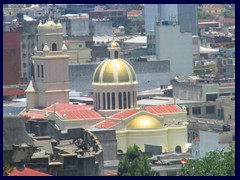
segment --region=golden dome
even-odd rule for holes
[[[157,119],[151,116],[147,115],[140,115],[136,117],[132,120],[131,121],[126,127],[126,129],[154,129],[161,128],[162,126],[161,122]]]
[[[114,41],[112,42],[108,45],[108,48],[120,48],[120,44],[119,46],[118,42]]]
[[[107,59],[100,63],[96,69],[93,76],[93,82],[98,83],[115,83],[128,82],[132,82],[136,81],[136,75],[134,70],[130,64],[124,60],[119,58],[120,59]]]

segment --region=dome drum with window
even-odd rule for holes
[[[95,102],[94,105],[95,109],[102,110],[126,109],[133,108],[137,106],[136,102],[137,98],[137,87],[138,83],[136,78],[136,74],[134,70],[130,64],[124,60],[119,57],[121,50],[120,45],[115,40],[109,44],[108,48],[108,52],[109,58],[100,63],[96,69],[93,76],[93,89]]]

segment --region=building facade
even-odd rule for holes
[[[21,39],[20,32],[3,32],[3,85],[14,85],[19,84],[21,75],[21,46],[20,48],[21,43]]]
[[[39,107],[43,108],[48,106],[56,102],[62,102],[69,103],[69,91],[68,66],[69,56],[67,53],[67,47],[63,43],[63,39],[62,26],[60,22],[56,23],[49,19],[46,23],[42,24],[41,20],[38,26],[38,40],[37,45],[35,48],[34,56],[32,56],[34,73],[33,74],[33,80],[29,84],[26,90],[27,104],[27,108]]]
[[[157,59],[162,60],[166,60],[166,59],[170,60],[170,70],[171,74],[180,75],[184,75],[188,76],[193,74],[193,61],[192,54],[193,56],[192,43],[192,34],[190,33],[181,33],[180,31],[180,27],[176,22],[172,22],[172,24],[165,24],[161,22],[157,22],[155,27],[155,31],[156,51],[156,55]]]

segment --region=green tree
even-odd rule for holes
[[[204,11],[200,8],[198,10],[198,19],[214,19],[214,16]]]
[[[225,9],[225,10],[222,11],[220,15],[224,17],[225,18],[235,18],[235,15],[233,11]]]
[[[8,176],[9,173],[13,171],[14,166],[13,166],[8,163],[4,162],[3,165],[3,176]]]
[[[118,167],[118,175],[121,176],[152,176],[154,175],[154,171],[152,171],[150,165],[149,166],[149,161],[146,155],[141,152],[138,146],[134,144],[134,146],[132,146],[128,147],[126,154],[121,158]]]
[[[188,160],[188,162],[187,163],[182,165],[182,169],[180,171],[180,176],[235,176],[235,148],[234,144],[229,146],[229,151],[225,152],[223,150],[219,151],[219,150],[209,152],[202,158],[195,160]]]

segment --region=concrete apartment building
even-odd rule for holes
[[[180,32],[191,32],[193,36],[194,35],[198,35],[198,25],[197,8],[197,4],[145,4],[144,7],[145,27],[145,31],[147,36],[148,52],[149,55],[155,55],[157,50],[155,47],[157,43],[155,40],[155,24],[158,20],[159,22],[164,21],[176,21],[180,26]],[[191,14],[191,16],[188,15]]]
[[[199,136],[194,139],[192,145],[192,155],[193,159],[198,159],[204,157],[208,152],[217,150],[222,151],[220,150],[228,151],[229,145],[229,144],[233,143],[234,145],[235,141],[235,134],[229,131],[218,131],[214,130],[204,131],[200,130],[199,132]]]
[[[193,57],[192,40],[192,34],[190,33],[181,33],[180,30],[180,25],[174,23],[177,23],[175,22],[166,22],[166,24],[163,22],[157,22],[155,28],[155,37],[156,47],[155,45],[156,51],[156,58],[160,60],[166,59],[170,60],[170,71],[173,76],[178,76],[176,75],[185,76],[192,75],[193,73],[193,60],[192,55]]]

